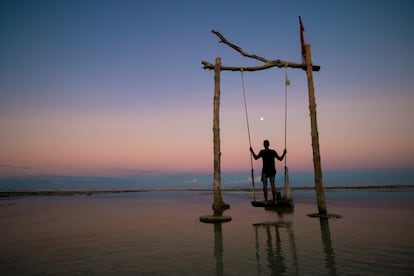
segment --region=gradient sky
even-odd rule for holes
[[[117,175],[181,172],[212,172],[213,161],[212,117],[213,97],[213,72],[202,69],[201,60],[213,63],[216,56],[220,56],[224,66],[256,65],[260,63],[242,56],[222,43],[210,31],[215,29],[246,51],[271,59],[301,62],[298,15],[302,16],[307,38],[312,47],[313,63],[321,66],[321,71],[314,73],[322,163],[323,170],[405,168],[414,169],[414,76],[413,72],[414,56],[414,1],[187,1],[99,1],[87,0],[38,1],[2,0],[0,4],[0,177],[15,174]],[[252,143],[257,152],[261,147],[263,139],[270,139],[271,147],[281,152],[284,146],[284,68],[244,73]],[[250,162],[240,72],[225,72],[221,76],[221,143],[223,171],[250,171]],[[288,164],[291,171],[312,170],[312,156],[306,75],[304,71],[290,69],[288,73],[291,83],[288,102]],[[256,170],[260,170],[260,161],[255,161]]]

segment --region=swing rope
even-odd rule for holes
[[[241,74],[242,87],[244,103],[245,111],[245,116],[246,120],[248,137],[250,149],[251,147],[251,139],[249,123],[247,105],[246,94],[245,89],[244,78],[244,74],[243,69],[240,70]],[[255,188],[254,177],[253,158],[252,154],[250,154],[251,175],[252,186],[253,194],[253,199],[254,203],[256,201]]]
[[[287,88],[290,84],[290,82],[288,78],[288,68],[286,64],[285,75],[285,114],[284,131],[284,147],[286,150],[287,144],[287,95]],[[285,156],[285,166],[286,168],[287,159]]]

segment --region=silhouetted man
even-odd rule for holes
[[[267,180],[270,179],[271,186],[272,190],[273,202],[276,198],[276,192],[275,181],[276,171],[275,162],[275,158],[282,161],[286,154],[286,149],[284,149],[283,155],[279,156],[277,152],[273,149],[269,149],[270,144],[268,140],[264,140],[263,144],[265,148],[261,150],[257,156],[250,146],[250,150],[255,160],[262,158],[263,165],[262,170],[261,180],[263,183],[263,189],[264,195],[266,202],[268,199],[267,184]]]

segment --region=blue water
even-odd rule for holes
[[[213,174],[195,174],[188,173],[184,174],[164,174],[142,175],[127,177],[96,177],[74,176],[46,175],[40,176],[7,178],[0,176],[0,191],[13,190],[95,190],[118,189],[153,189],[176,188],[182,189],[199,188],[211,188],[213,181]],[[362,170],[358,171],[324,172],[323,177],[323,187],[360,186],[412,185],[414,185],[414,169],[412,170],[398,170],[376,171]],[[252,184],[250,178],[250,173],[230,173],[222,172],[222,188],[233,188],[250,189]],[[292,188],[299,187],[314,187],[314,177],[312,172],[293,172],[291,171],[289,175],[290,185]],[[276,178],[277,186],[282,188],[284,183],[283,172],[279,172]],[[257,179],[255,182],[256,188],[260,188],[261,184]],[[258,178],[257,172],[255,177]]]

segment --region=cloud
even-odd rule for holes
[[[193,179],[185,181],[185,184],[194,184],[198,183],[198,179],[197,178],[193,178]]]
[[[26,170],[31,170],[32,168],[33,167],[25,166],[19,166],[7,164],[0,164],[0,169],[4,168],[7,169],[11,169]]]
[[[147,175],[151,175],[158,174],[158,172],[154,170],[150,170],[134,169],[127,169],[125,170],[124,171],[124,172],[130,174]]]
[[[22,176],[26,176],[30,175],[34,173],[33,168],[29,166],[22,166],[10,164],[0,164],[0,177]]]

